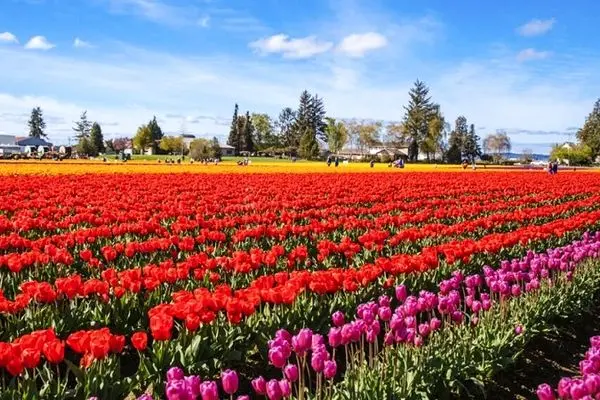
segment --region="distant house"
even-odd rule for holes
[[[408,149],[402,148],[398,148],[382,146],[376,146],[378,147],[373,147],[369,149],[369,155],[376,156],[380,159],[389,159],[393,160],[402,159],[406,161],[408,158]]]
[[[17,141],[15,136],[2,134],[0,136],[0,145],[14,145],[18,144],[15,142]]]
[[[21,147],[17,144],[15,136],[2,134],[0,137],[0,155],[4,155],[17,153],[21,153]]]
[[[389,159],[394,160],[401,159],[408,160],[408,148],[399,148],[388,146],[374,146],[372,147],[359,148],[357,147],[345,147],[339,151],[338,155],[353,160],[362,160],[376,157],[381,160],[384,159]]]
[[[572,150],[576,145],[574,143],[570,142],[564,142],[560,147],[567,150]]]
[[[223,156],[231,156],[235,154],[235,148],[232,146],[225,144],[220,144],[220,146],[221,152]]]
[[[184,144],[185,147],[189,149],[191,142],[195,140],[196,139],[195,135],[189,134],[182,134],[181,136],[183,140]]]

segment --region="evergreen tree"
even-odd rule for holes
[[[581,144],[586,145],[591,149],[593,160],[600,155],[600,98],[595,103],[592,111],[586,119],[584,125],[577,133],[577,137]]]
[[[429,95],[429,90],[424,82],[417,80],[412,88],[409,92],[409,102],[405,109],[405,113],[403,125],[406,138],[409,143],[409,159],[415,162],[418,158],[419,150],[427,137],[429,132],[429,122],[433,115],[434,106]]]
[[[465,141],[468,134],[468,130],[467,121],[464,116],[459,116],[455,122],[455,126],[454,130],[450,134],[449,143],[449,147],[446,154],[446,160],[450,163],[456,164],[462,162],[463,151],[465,147]]]
[[[87,118],[87,110],[83,111],[80,117],[80,120],[75,122],[75,127],[72,128],[76,133],[76,138],[80,140],[83,138],[87,138],[90,136],[91,128],[91,124]]]
[[[147,125],[151,132],[153,141],[152,146],[154,153],[156,153],[159,148],[159,145],[160,141],[163,137],[164,136],[161,128],[159,125],[155,116],[153,116],[153,118]]]
[[[466,135],[463,142],[462,151],[463,156],[472,163],[478,157],[482,155],[481,147],[479,143],[479,137],[476,133],[474,124],[471,124],[469,130]]]
[[[294,147],[294,126],[296,118],[296,112],[287,106],[286,108],[282,109],[279,115],[277,120],[276,125],[279,131],[278,136],[279,141],[283,146],[290,147]]]
[[[234,151],[235,155],[239,155],[242,148],[242,143],[240,135],[241,131],[239,129],[239,119],[238,115],[239,109],[237,102],[235,106],[230,129],[229,136],[227,142],[228,145],[234,147]]]
[[[253,126],[249,111],[247,111],[244,118],[244,122],[242,134],[243,149],[251,153],[255,152],[255,146],[253,136],[254,138],[254,126]]]
[[[313,124],[315,111],[312,97],[308,91],[304,90],[301,94],[299,101],[299,106],[296,112],[296,117],[291,131],[290,146],[293,147],[300,147],[300,142],[307,130],[313,131],[313,136],[316,135]]]
[[[222,153],[220,145],[218,139],[215,137],[213,137],[211,144],[213,157],[219,160],[221,160],[222,156]]]
[[[324,121],[326,113],[324,103],[322,98],[319,98],[318,95],[310,96],[309,109],[309,121],[311,128],[315,133],[316,137],[317,137],[326,142],[328,138],[325,128],[328,124]]]
[[[96,156],[100,153],[104,153],[106,149],[105,148],[104,140],[101,127],[97,122],[94,122],[91,127],[91,131],[89,140],[93,149],[92,155]]]
[[[41,107],[36,107],[32,109],[30,118],[28,122],[29,132],[30,137],[41,138],[45,138],[48,136],[45,132],[46,124],[43,118],[43,113]]]
[[[301,138],[299,146],[299,153],[302,158],[309,160],[316,159],[319,154],[319,146],[314,132],[310,128],[306,128]]]

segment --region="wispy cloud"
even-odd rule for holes
[[[548,58],[551,54],[550,52],[546,51],[539,51],[532,48],[528,48],[521,51],[517,54],[517,61],[522,62],[536,60],[540,60]]]
[[[17,44],[19,42],[17,37],[13,34],[10,32],[2,32],[4,33],[0,33],[0,43],[13,43]]]
[[[108,3],[111,12],[121,14],[133,14],[152,22],[170,26],[178,26],[191,24],[197,19],[198,13],[198,8],[194,6],[179,6],[173,5],[161,0],[100,0]]]
[[[291,38],[287,35],[283,34],[278,34],[272,36],[260,39],[249,44],[250,47],[262,54],[281,54],[287,58],[298,59],[309,58],[327,52],[333,47],[333,43],[328,41],[322,41],[313,35],[302,38]]]
[[[592,67],[599,60],[595,54],[589,53],[584,64],[580,58],[554,54],[544,62],[515,63],[516,52],[509,48],[503,53],[475,54],[466,59],[430,59],[423,55],[423,45],[434,47],[444,40],[443,25],[429,17],[398,21],[391,17],[359,13],[346,19],[329,21],[327,25],[302,26],[310,36],[261,33],[252,33],[253,49],[262,54],[271,54],[279,57],[257,57],[246,51],[242,54],[226,51],[204,55],[161,52],[123,45],[105,49],[104,57],[94,57],[88,52],[26,52],[19,46],[0,46],[0,76],[11,76],[11,81],[0,89],[0,109],[7,113],[26,114],[35,106],[41,106],[46,116],[67,122],[49,124],[48,131],[53,142],[64,142],[70,133],[71,122],[86,108],[91,119],[114,122],[103,127],[107,138],[133,135],[138,126],[156,115],[165,132],[178,132],[183,118],[190,133],[207,137],[226,135],[234,102],[238,102],[243,110],[265,112],[275,116],[285,106],[296,107],[300,91],[306,89],[323,97],[328,114],[334,117],[382,120],[401,120],[409,89],[418,76],[430,86],[433,99],[440,104],[447,119],[453,121],[457,115],[465,114],[470,122],[494,132],[499,127],[515,127],[510,133],[516,151],[524,144],[548,147],[548,137],[558,142],[568,134],[563,127],[580,126],[592,106],[600,86]],[[362,42],[362,51],[354,50],[357,57],[341,57],[334,52],[346,38],[364,32],[377,32],[386,39],[386,45],[373,52],[371,57],[358,57],[373,47]],[[21,133],[27,128],[25,122],[0,115],[0,124],[5,131]],[[243,13],[211,13],[210,26],[215,29],[225,29],[220,22],[228,18],[245,18]],[[203,14],[193,15],[192,24],[196,24]],[[552,132],[551,136],[531,132]],[[401,56],[403,68],[396,67]]]
[[[209,26],[210,20],[210,16],[206,15],[205,15],[198,20],[198,25],[204,28],[210,27]]]
[[[338,47],[339,51],[351,57],[363,57],[367,52],[385,47],[388,43],[386,37],[376,32],[366,32],[368,33],[356,34],[352,34],[344,37]]]
[[[77,48],[89,48],[93,47],[92,44],[79,38],[75,38],[73,44],[74,47]]]
[[[39,36],[39,35],[31,38],[25,45],[25,49],[36,50],[49,50],[57,46],[50,42],[43,36]]]
[[[530,37],[542,35],[550,31],[553,27],[556,21],[554,17],[546,20],[534,19],[521,26],[517,28],[517,32],[522,36]]]

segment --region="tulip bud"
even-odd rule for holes
[[[401,302],[403,302],[406,300],[407,296],[407,289],[405,285],[397,285],[395,289],[395,295],[397,300]]]

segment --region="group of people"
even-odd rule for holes
[[[548,164],[547,168],[548,172],[550,175],[554,175],[557,174],[558,170],[558,162],[556,161],[550,161]]]
[[[237,165],[240,166],[247,166],[251,164],[251,162],[248,157],[246,157],[242,160],[237,161]]]
[[[334,160],[331,156],[327,158],[327,165],[328,167],[331,166],[332,162],[334,163],[335,167],[338,167],[339,165],[339,160],[336,156]]]

